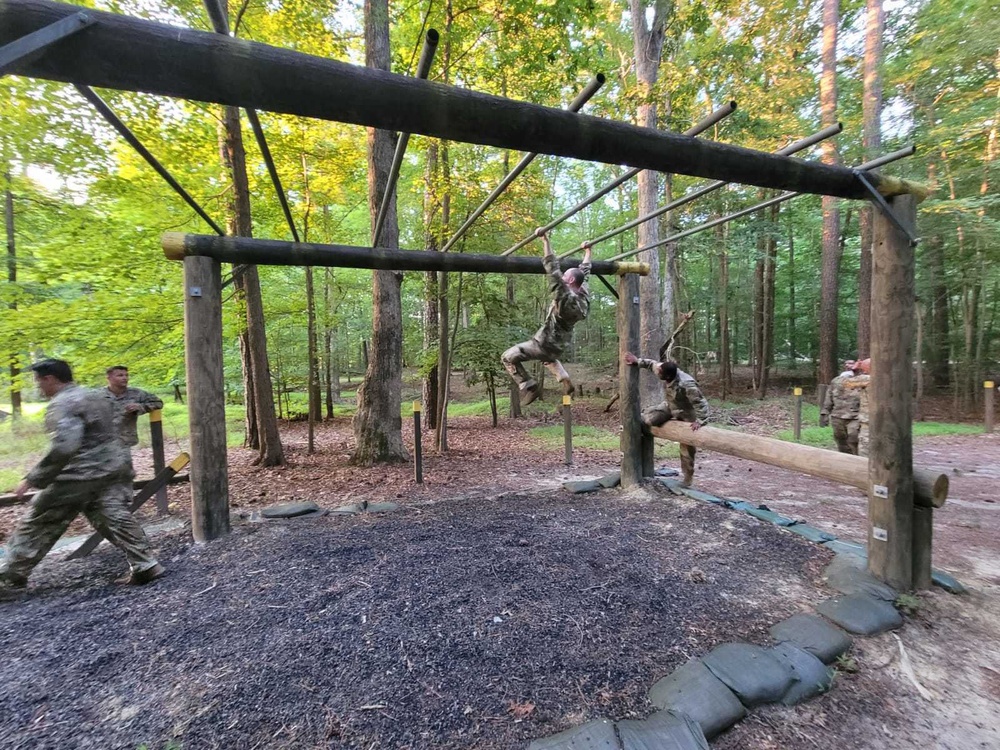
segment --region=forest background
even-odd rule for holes
[[[431,80],[555,107],[565,106],[597,71],[609,80],[583,111],[597,116],[682,131],[727,100],[738,100],[738,111],[703,136],[770,152],[839,120],[845,132],[805,157],[852,165],[915,142],[917,154],[884,170],[927,183],[934,191],[919,207],[917,355],[923,388],[949,395],[956,416],[978,406],[985,377],[996,377],[1000,200],[996,195],[1000,92],[1000,6],[993,0],[773,2],[561,0],[554,2],[424,0],[406,4],[248,0],[230,5],[231,28],[242,38],[413,75],[426,28],[442,33]],[[83,383],[100,384],[107,365],[126,364],[143,387],[169,393],[184,380],[182,281],[179,265],[165,260],[158,240],[164,231],[211,232],[70,85],[6,76],[0,82],[0,168],[5,185],[8,275],[0,284],[3,410],[16,411],[20,390],[32,397],[26,364],[48,355],[70,360]],[[498,355],[536,329],[547,303],[542,279],[529,276],[389,274],[352,270],[260,267],[261,318],[250,273],[228,288],[224,313],[227,392],[232,403],[247,401],[247,440],[268,464],[284,460],[270,424],[311,388],[314,418],[335,414],[345,376],[362,377],[379,407],[355,423],[360,444],[401,408],[391,359],[423,377],[425,412],[437,424],[450,388],[436,366],[446,358],[496,404],[497,390],[507,388]],[[644,287],[644,327],[659,344],[681,312],[695,311],[676,352],[690,372],[717,374],[723,397],[734,392],[733,367],[748,366],[751,395],[766,397],[774,369],[790,369],[801,382],[829,380],[843,358],[867,355],[870,209],[861,203],[807,196],[645,254],[655,271]],[[106,101],[216,221],[234,233],[289,240],[292,236],[245,116],[219,106],[101,90]],[[357,127],[261,112],[260,118],[302,240],[368,246],[385,176],[385,142]],[[513,166],[519,154],[413,136],[397,190],[398,247],[438,250]],[[498,254],[622,173],[620,168],[541,156],[448,252]],[[704,183],[643,173],[551,232],[556,252],[569,250]],[[766,190],[732,186],[596,246],[595,258],[606,258],[766,199]],[[568,359],[612,372],[616,364],[615,299],[598,283],[592,283],[593,305]],[[92,6],[211,32],[210,18],[198,1],[128,0]],[[359,456],[362,462],[400,457],[405,450],[390,439]],[[245,131],[246,183],[240,177],[240,130]],[[253,380],[255,353],[270,380]],[[380,326],[402,335],[398,345],[379,336]],[[251,338],[259,324],[267,355]],[[393,319],[393,284],[402,284]],[[518,252],[540,253],[537,241]]]

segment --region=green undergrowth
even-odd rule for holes
[[[969,435],[982,433],[982,427],[977,425],[934,422],[914,422],[912,433],[914,437],[929,437],[955,435]],[[800,443],[811,446],[827,448],[836,448],[836,443],[833,437],[832,427],[802,427]],[[794,442],[793,429],[780,430],[774,435],[777,439]]]
[[[583,425],[575,425],[573,429],[573,447],[616,452],[620,450],[620,435],[612,429]],[[538,446],[554,450],[564,448],[564,428],[561,424],[548,426],[531,428],[527,433]],[[655,458],[660,459],[678,458],[679,454],[677,444],[657,441],[655,451]]]

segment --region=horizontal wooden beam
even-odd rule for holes
[[[465,142],[734,182],[768,188],[863,199],[866,191],[850,169],[791,158],[512,100],[216,34],[88,9],[96,23],[48,49],[42,57],[14,65],[10,72],[33,77],[217,103],[349,123]],[[41,0],[0,0],[0,46],[80,11],[80,7]],[[909,190],[906,183],[891,182],[872,172],[870,182],[888,192]]]
[[[657,437],[688,445],[796,471],[856,487],[867,492],[869,488],[869,462],[867,458],[739,432],[708,427],[693,431],[688,423],[672,421],[658,427],[650,428],[650,432]],[[914,469],[914,504],[926,507],[941,507],[946,501],[949,485],[948,475],[940,472]]]
[[[544,272],[541,257],[519,257],[386,249],[233,237],[166,233],[161,240],[165,256],[171,260],[182,260],[186,257],[199,256],[210,257],[221,262],[237,264],[336,267],[405,271],[432,271],[516,274],[540,274]],[[596,261],[592,265],[592,273],[603,275],[623,275],[629,273],[648,275],[649,267],[647,263]],[[580,265],[579,259],[564,259],[559,262],[563,270]]]

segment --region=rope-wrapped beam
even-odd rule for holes
[[[122,90],[135,91],[322,119],[483,145],[520,150],[778,189],[848,198],[866,198],[867,192],[851,169],[797,159],[503,98],[216,34],[90,9],[95,24],[49,48],[41,57],[18,62],[7,72],[33,77]],[[43,0],[0,0],[0,45],[6,44],[79,11],[80,7]],[[886,184],[883,177],[871,172],[870,182],[887,194],[908,188],[905,183]]]
[[[164,255],[171,260],[180,260],[192,256],[202,256],[232,264],[338,267],[381,270],[467,272],[513,274],[542,274],[544,270],[541,258],[466,254],[450,252],[399,250],[247,238],[167,233],[161,238]],[[648,276],[649,264],[636,262],[596,261],[592,264],[592,273],[604,275],[623,275],[629,273]],[[580,265],[579,259],[564,259],[559,262],[563,270]]]

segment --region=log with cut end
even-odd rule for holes
[[[804,473],[821,478],[854,486],[867,492],[869,485],[867,458],[738,432],[707,427],[692,431],[688,423],[668,422],[662,426],[650,428],[653,435],[660,438]],[[914,504],[923,507],[942,507],[947,497],[949,481],[946,473],[914,468]]]

